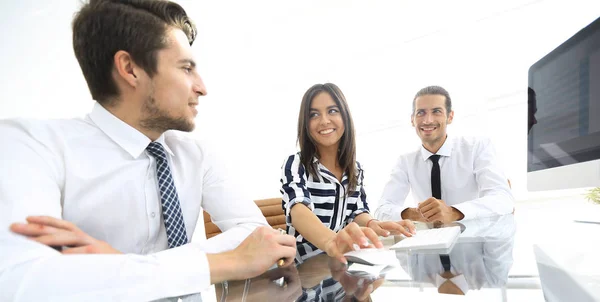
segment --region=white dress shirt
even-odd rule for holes
[[[0,244],[0,301],[145,301],[200,292],[210,287],[210,271],[205,253],[214,253],[233,249],[258,226],[268,224],[258,208],[251,200],[237,194],[234,186],[226,179],[214,158],[196,141],[177,131],[167,131],[158,140],[165,148],[178,193],[187,233],[192,243],[173,249],[168,249],[156,174],[156,160],[144,150],[151,141],[141,133],[116,117],[96,103],[91,113],[83,119],[39,121],[18,119],[0,121]],[[105,241],[126,255],[62,255],[52,248],[34,242],[9,232],[9,225],[14,222],[24,222],[28,215],[48,215],[69,221],[94,238]],[[207,240],[204,233],[202,214],[204,208],[211,216],[213,222],[225,233]]]
[[[513,209],[514,198],[508,185],[508,180],[498,164],[493,146],[490,140],[486,138],[464,137],[453,137],[449,135],[444,143],[436,154],[441,156],[439,160],[441,179],[441,198],[446,204],[455,208],[464,214],[464,219],[480,218],[511,213]],[[432,163],[429,157],[433,154],[421,146],[417,151],[400,156],[383,191],[378,208],[375,213],[377,218],[381,220],[401,220],[401,212],[408,208],[416,208],[420,202],[432,197],[431,184],[431,175]],[[410,201],[406,200],[410,190],[415,200]]]

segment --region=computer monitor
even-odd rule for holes
[[[528,143],[527,178],[529,191],[554,190],[600,186],[600,18],[598,18],[530,67],[528,74]]]

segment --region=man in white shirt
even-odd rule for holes
[[[39,121],[17,119],[0,121],[0,301],[144,301],[193,295],[221,281],[249,278],[260,274],[284,257],[290,265],[296,254],[294,237],[280,234],[269,227],[257,206],[237,193],[209,152],[183,133],[193,130],[199,96],[206,95],[206,89],[196,69],[191,49],[196,33],[194,25],[179,5],[165,1],[124,1],[92,0],[76,14],[73,24],[74,50],[93,97],[97,101],[91,113],[83,119]],[[205,240],[202,220],[196,225],[204,208],[224,234]]]
[[[413,112],[411,116],[411,122],[422,142],[420,147],[417,151],[400,156],[384,189],[376,214],[377,218],[383,220],[396,220],[409,219],[417,221],[430,222],[440,221],[446,223],[459,220],[507,214],[513,210],[514,199],[508,185],[508,181],[498,164],[493,146],[490,139],[448,136],[446,129],[453,119],[450,95],[444,88],[437,86],[429,86],[420,90],[413,100]],[[415,198],[413,202],[405,200],[411,189]]]

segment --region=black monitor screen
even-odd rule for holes
[[[528,111],[528,168],[529,172],[600,159],[600,17],[529,68]]]

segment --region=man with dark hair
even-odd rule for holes
[[[426,222],[440,221],[446,223],[459,220],[507,214],[513,210],[514,199],[509,187],[508,181],[498,163],[491,140],[484,138],[448,136],[446,127],[453,122],[454,113],[449,93],[444,88],[437,86],[429,86],[420,90],[413,99],[413,112],[410,120],[423,145],[416,151],[400,156],[384,189],[376,214],[377,218],[383,220],[397,220],[407,219]],[[404,201],[411,190],[415,198],[414,202]]]
[[[114,0],[90,0],[76,15],[73,24],[74,50],[93,98],[97,101],[91,113],[83,119],[41,121],[17,119],[0,121],[0,209],[0,300],[5,301],[144,301],[195,294],[218,282],[255,277],[284,257],[290,265],[296,253],[294,237],[280,234],[269,226],[256,205],[238,194],[213,157],[203,146],[183,133],[193,130],[199,96],[206,95],[206,89],[197,71],[191,47],[197,31],[181,6],[168,1]],[[203,208],[212,216],[212,220],[224,233],[205,241],[201,217]],[[190,243],[192,236],[200,239]]]

